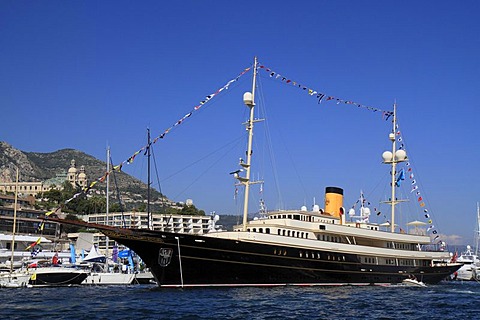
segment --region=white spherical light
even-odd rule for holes
[[[393,158],[393,156],[392,152],[388,151],[384,151],[386,152],[383,152],[382,157],[384,162],[391,162]]]
[[[405,150],[401,149],[395,152],[395,157],[397,161],[402,161],[406,160],[407,156]]]

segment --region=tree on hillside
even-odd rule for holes
[[[206,213],[202,210],[198,210],[194,205],[185,205],[181,211],[179,212],[183,215],[195,215],[204,216],[205,214]]]

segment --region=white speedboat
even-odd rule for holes
[[[402,283],[402,284],[406,286],[417,287],[426,287],[426,285],[424,282],[420,281],[414,277],[410,277],[408,278],[403,280]]]

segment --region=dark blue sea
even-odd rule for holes
[[[0,316],[4,319],[169,319],[457,319],[480,319],[480,283],[472,282],[447,282],[437,285],[431,285],[425,288],[403,287],[398,286],[384,287],[375,286],[357,287],[350,286],[338,287],[310,287],[232,288],[189,289],[159,289],[152,285],[45,288],[0,289]]]

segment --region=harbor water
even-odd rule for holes
[[[394,286],[384,287],[377,286],[305,287],[273,287],[259,288],[253,287],[233,288],[160,289],[152,285],[112,286],[88,286],[45,288],[0,289],[1,304],[0,315],[6,319],[158,319],[480,319],[480,309],[478,305],[480,298],[480,283],[452,281],[426,287],[427,288]]]

